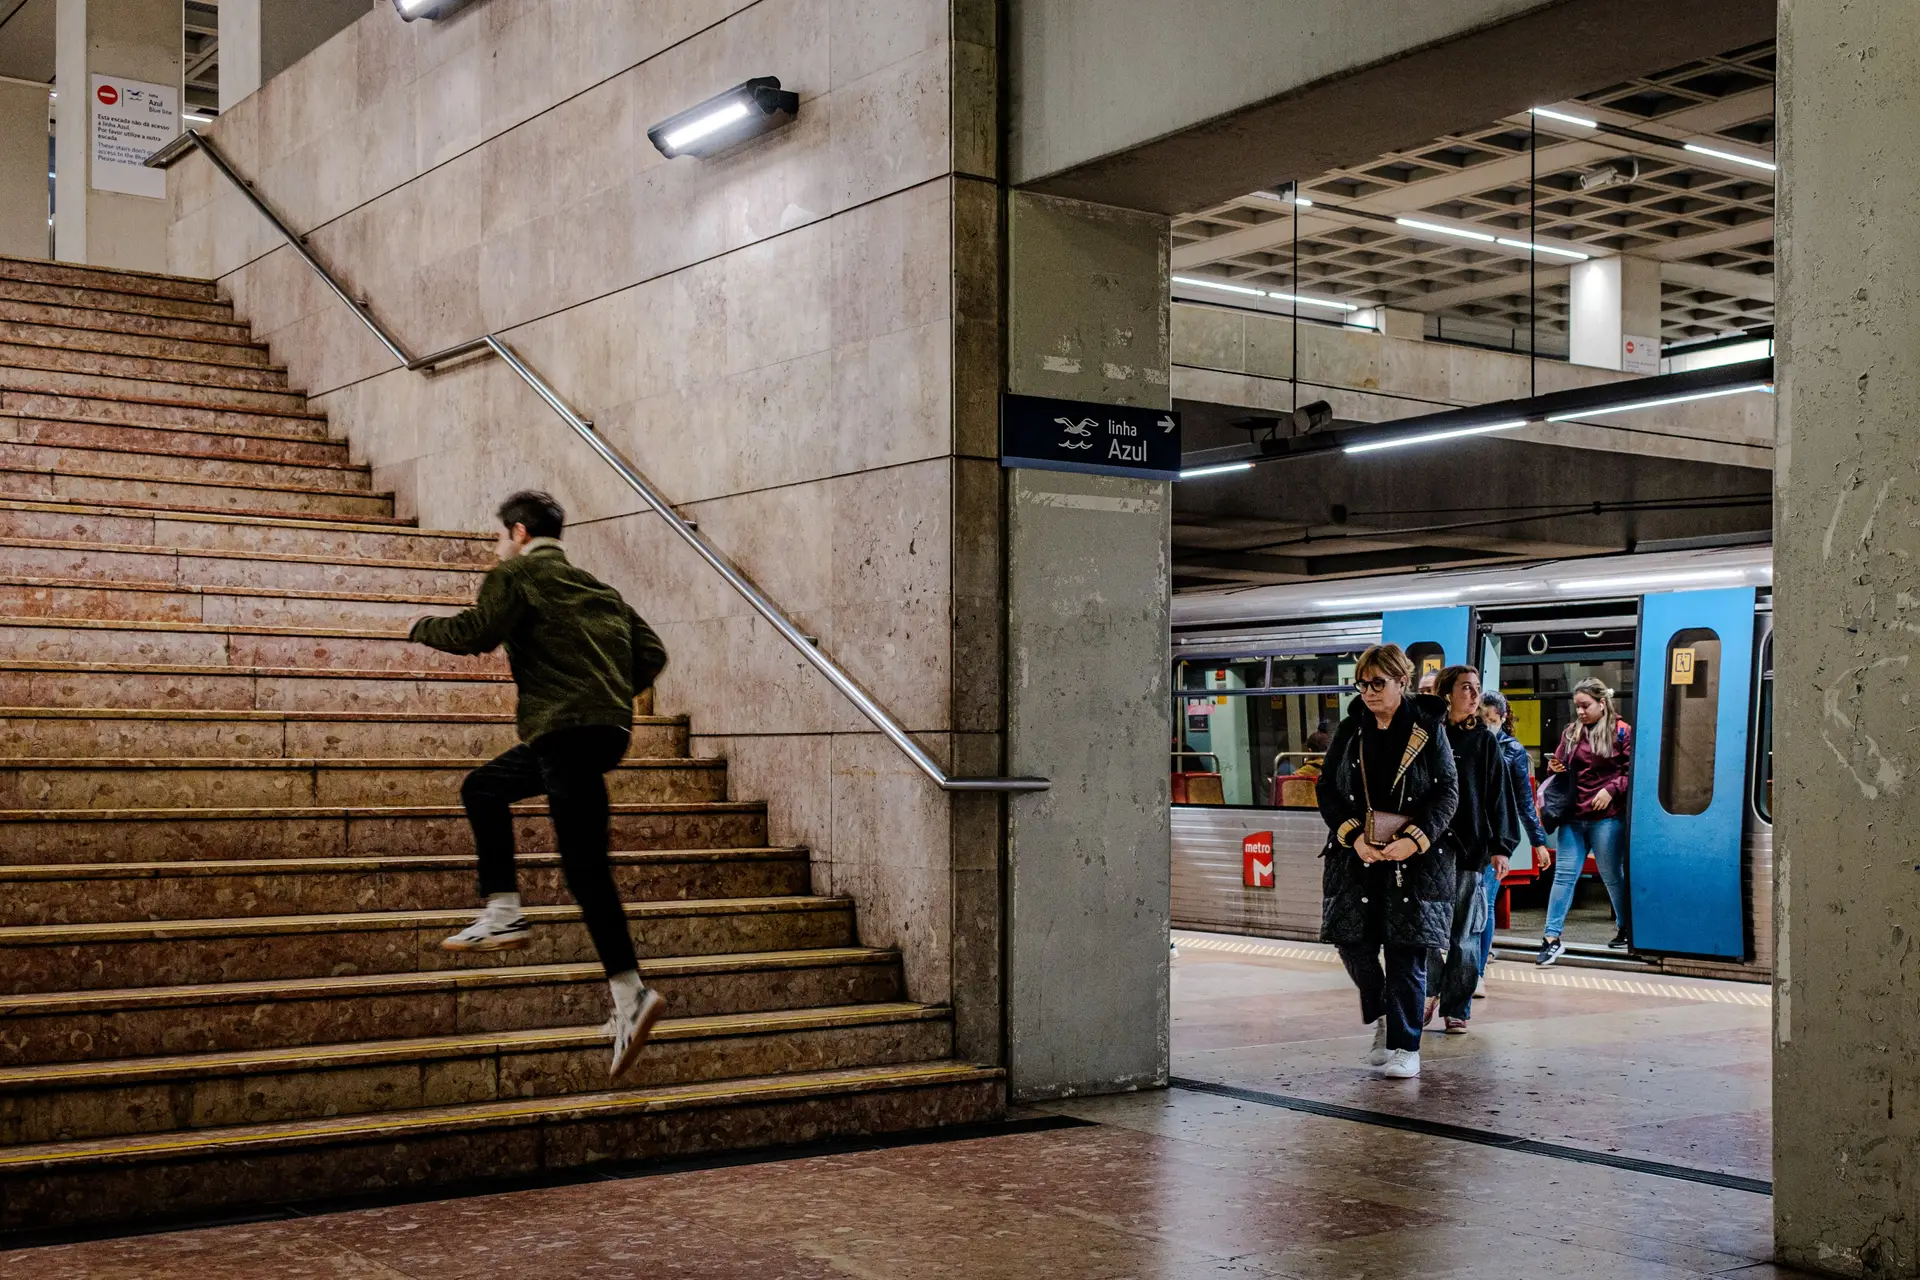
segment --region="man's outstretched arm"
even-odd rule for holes
[[[409,640],[438,650],[460,654],[479,654],[489,652],[499,646],[517,624],[526,606],[517,583],[501,566],[489,572],[483,581],[476,604],[470,608],[450,617],[423,617],[415,621],[409,632]]]

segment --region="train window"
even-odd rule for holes
[[[1662,744],[1658,783],[1660,803],[1667,812],[1680,816],[1704,813],[1712,803],[1717,739],[1721,644],[1716,632],[1706,628],[1691,628],[1676,633],[1667,646]]]
[[[1444,647],[1434,642],[1417,642],[1407,647],[1407,655],[1413,664],[1417,680],[1423,677],[1430,672],[1437,672],[1445,666]]]

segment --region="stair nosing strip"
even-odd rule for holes
[[[361,532],[383,536],[412,536],[443,539],[453,542],[497,543],[496,535],[471,531],[428,529],[415,527],[397,528],[365,524],[353,518],[336,516],[249,516],[161,507],[147,509],[127,508],[111,502],[75,502],[71,500],[0,497],[0,511],[27,508],[35,510],[49,509],[80,514],[151,520],[156,523],[211,524],[278,527],[301,530],[316,528],[342,532]]]
[[[194,558],[323,565],[345,568],[354,567],[437,570],[483,575],[490,570],[488,566],[450,564],[437,561],[315,555],[292,552],[257,552],[231,548],[172,548],[147,544],[123,544],[69,540],[19,538],[0,535],[0,549],[75,551],[116,554],[158,555],[176,558]]]
[[[305,1121],[221,1129],[179,1130],[134,1141],[103,1139],[0,1150],[1,1168],[188,1157],[246,1146],[285,1147],[305,1140],[364,1141],[440,1127],[466,1130],[503,1128],[522,1123],[582,1123],[600,1115],[628,1112],[654,1114],[714,1105],[753,1105],[806,1097],[837,1096],[886,1088],[932,1087],[1003,1081],[1005,1070],[948,1059],[930,1063],[846,1069],[592,1094],[561,1095],[531,1102],[522,1100],[355,1115],[326,1122]]]
[[[188,584],[127,580],[68,578],[45,578],[0,573],[0,585],[58,590],[121,592],[300,601],[409,604],[462,609],[471,603],[470,598],[404,593],[334,592],[303,589],[254,587],[242,585]]]

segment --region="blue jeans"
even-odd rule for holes
[[[1360,996],[1363,1022],[1368,1024],[1386,1018],[1386,1045],[1389,1049],[1420,1050],[1426,988],[1428,950],[1421,946],[1348,944],[1336,948]]]
[[[1622,824],[1618,817],[1565,823],[1561,829],[1545,931],[1546,938],[1560,937],[1574,899],[1577,882],[1583,870],[1587,855],[1591,852],[1621,928],[1626,929],[1628,920],[1624,878],[1625,853]]]
[[[1495,912],[1500,891],[1500,883],[1490,867],[1484,881],[1487,904],[1487,919],[1479,940],[1479,970],[1484,973],[1491,958],[1494,945],[1495,927]]]

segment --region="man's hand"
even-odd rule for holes
[[[1491,867],[1497,884],[1503,881],[1508,872],[1510,865],[1510,858],[1505,855],[1496,855],[1492,860]]]

